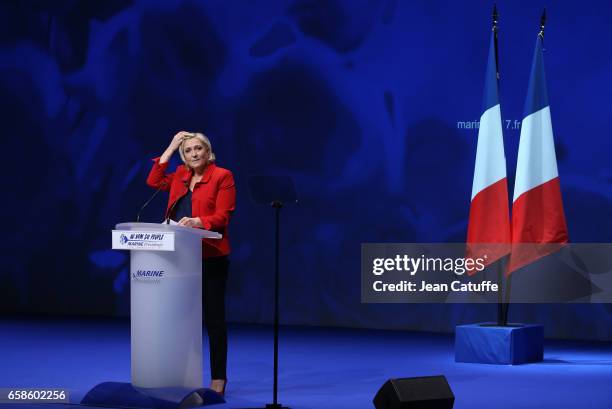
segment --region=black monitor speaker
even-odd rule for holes
[[[373,401],[376,409],[452,409],[455,397],[445,377],[443,376],[429,376],[423,377],[390,379],[380,388]]]

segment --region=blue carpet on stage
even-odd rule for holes
[[[379,388],[388,378],[444,374],[456,396],[455,408],[517,409],[522,408],[612,408],[612,345],[601,343],[546,341],[544,362],[515,366],[455,363],[453,335],[365,330],[303,328],[282,328],[280,351],[280,379],[279,402],[295,409],[308,408],[373,408],[372,399]],[[71,402],[78,403],[87,391],[100,382],[109,381],[129,382],[130,366],[129,323],[125,321],[41,321],[6,319],[0,321],[0,388],[52,387],[69,389]],[[231,326],[230,341],[227,404],[211,406],[215,408],[262,407],[272,399],[272,334],[270,326]],[[65,405],[52,405],[56,409]]]

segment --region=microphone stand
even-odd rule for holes
[[[273,394],[273,403],[269,404],[266,404],[266,409],[280,409],[284,406],[278,403],[278,358],[279,336],[279,264],[280,227],[280,212],[283,206],[283,203],[279,201],[274,201],[270,204],[275,210],[275,261],[274,294],[274,371]],[[285,406],[286,409],[291,409],[289,408]]]
[[[136,222],[139,222],[141,213],[150,203],[163,188],[167,186],[168,183],[164,181],[148,200],[147,200],[137,213]]]
[[[274,231],[274,324],[273,329],[274,333],[273,380],[273,402],[265,405],[264,409],[292,409],[278,403],[279,365],[279,346],[280,308],[279,303],[280,281],[280,213],[285,204],[298,203],[298,197],[293,182],[290,177],[286,176],[250,176],[248,184],[252,200],[257,204],[271,206],[274,210],[274,218],[275,222]]]
[[[266,404],[264,409],[292,409],[279,403],[278,402],[278,366],[279,338],[279,287],[280,265],[280,212],[283,206],[283,202],[275,200],[270,203],[270,207],[274,208],[275,214],[275,227],[274,260],[274,355],[273,362],[274,366],[273,383],[273,402]],[[252,408],[255,409],[262,409],[260,408]]]

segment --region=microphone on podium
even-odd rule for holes
[[[140,209],[137,214],[136,222],[139,222],[140,216],[142,212],[149,204],[162,189],[168,185],[168,182],[164,181],[160,184],[159,188],[153,193],[153,194],[143,205]]]
[[[172,212],[177,204],[180,200],[178,198],[168,211],[166,219],[164,221],[165,224],[170,224],[171,216],[172,216]]]
[[[166,216],[167,216],[163,223],[161,224],[170,224],[172,213],[175,207],[181,199],[183,197],[180,197],[180,198],[176,200],[169,210],[167,211]],[[184,184],[187,189],[189,189],[189,183],[188,181],[184,181]]]

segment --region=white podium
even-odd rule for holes
[[[222,235],[207,230],[162,224],[144,223],[120,223],[113,232],[113,249],[126,249],[130,251],[131,311],[131,381],[135,388],[158,388],[175,387],[202,388],[202,371],[202,238],[219,239]]]
[[[221,235],[215,232],[173,225],[144,223],[120,223],[112,233],[112,249],[130,250],[131,328],[131,383],[119,382],[103,382],[92,388],[81,400],[81,404],[90,406],[182,409],[226,402],[221,395],[202,386],[202,238],[219,239]]]

